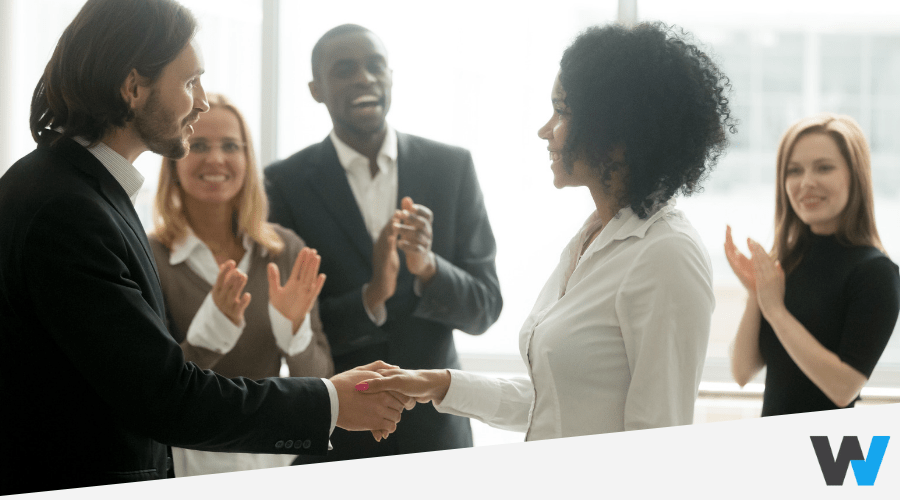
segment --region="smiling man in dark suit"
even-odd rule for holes
[[[338,370],[380,358],[406,368],[459,368],[452,332],[455,328],[477,336],[487,330],[500,315],[502,301],[494,262],[496,246],[469,151],[392,130],[385,120],[391,103],[392,74],[384,45],[374,33],[358,25],[341,25],[324,34],[312,52],[313,81],[308,84],[313,98],[327,107],[334,127],[327,139],[265,169],[266,183],[271,209],[271,220],[294,230],[322,256],[322,269],[329,277],[320,296],[320,312]],[[328,461],[472,446],[471,428],[467,419],[436,412],[430,405],[421,405],[404,416],[404,423],[387,439],[377,443],[370,437],[335,431]],[[296,463],[309,462],[301,456]]]
[[[167,331],[165,308],[152,253],[132,203],[144,179],[131,163],[147,149],[174,158],[184,157],[193,121],[209,108],[200,80],[204,65],[194,38],[196,23],[190,12],[172,0],[89,0],[65,31],[33,94],[30,127],[38,148],[12,166],[0,179],[0,398],[4,422],[0,429],[0,495],[168,477],[167,445],[205,450],[258,453],[325,454],[332,426],[353,430],[372,430],[380,436],[395,429],[404,402],[394,397],[374,399],[354,391],[354,384],[375,372],[357,369],[328,379],[302,378],[251,380],[225,378],[185,362],[180,348]],[[374,362],[368,369],[388,366]]]

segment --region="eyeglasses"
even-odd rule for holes
[[[191,143],[190,144],[189,154],[204,155],[209,154],[213,149],[217,148],[221,150],[224,155],[229,156],[237,155],[244,150],[246,144],[229,140],[217,142],[210,142],[203,140],[199,140]]]

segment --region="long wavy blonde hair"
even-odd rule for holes
[[[776,181],[775,242],[772,255],[779,259],[785,272],[789,272],[799,264],[808,247],[811,233],[810,227],[802,221],[791,206],[785,185],[787,167],[797,141],[807,134],[824,133],[835,141],[850,170],[850,184],[847,205],[839,216],[838,227],[834,235],[843,244],[853,246],[865,245],[875,247],[884,252],[875,223],[869,146],[859,124],[851,116],[823,113],[802,119],[792,125],[783,135],[778,149]]]
[[[220,94],[207,93],[210,109],[218,107],[225,108],[234,114],[237,118],[245,146],[244,153],[246,157],[246,173],[243,186],[233,201],[233,228],[236,235],[247,234],[253,241],[267,249],[273,255],[280,254],[284,247],[284,243],[268,222],[268,203],[264,192],[259,169],[256,162],[252,139],[247,129],[246,122],[242,114],[229,99]],[[158,186],[154,204],[154,235],[168,248],[186,236],[189,225],[182,203],[184,192],[182,186],[177,181],[176,160],[164,158],[161,166]]]

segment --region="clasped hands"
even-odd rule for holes
[[[381,361],[377,361],[336,375],[330,379],[337,389],[339,400],[338,426],[347,430],[370,430],[378,442],[396,430],[402,411],[412,409],[416,403],[441,402],[446,395],[450,382],[450,373],[446,370],[405,370]]]
[[[758,242],[748,238],[747,242],[751,255],[750,259],[739,251],[733,241],[730,226],[727,226],[724,248],[727,259],[732,269],[742,284],[755,298],[763,316],[770,321],[773,316],[786,311],[784,303],[785,289],[785,274],[779,261],[771,257]]]
[[[422,280],[423,284],[427,284],[436,272],[436,259],[431,249],[433,240],[432,224],[434,216],[429,208],[415,203],[408,195],[401,200],[401,210],[397,210],[381,232],[373,250],[373,276],[366,289],[364,298],[367,308],[371,311],[383,305],[395,292],[400,266],[399,250],[403,252],[408,271]]]
[[[297,254],[291,273],[282,287],[278,266],[274,263],[269,263],[267,269],[269,300],[276,310],[292,322],[292,332],[296,334],[319,294],[327,276],[318,273],[321,259],[316,250],[306,247]],[[243,323],[243,314],[251,300],[251,295],[243,291],[248,279],[246,274],[240,271],[233,260],[229,260],[219,266],[219,274],[211,292],[214,302],[220,311],[236,325]]]

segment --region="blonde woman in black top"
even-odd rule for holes
[[[875,224],[869,148],[859,125],[847,115],[821,114],[798,121],[782,137],[777,160],[775,247],[768,254],[757,242],[748,239],[751,258],[739,253],[732,239],[730,226],[726,233],[725,252],[732,268],[749,293],[746,307],[732,350],[732,373],[742,387],[765,366],[767,370],[762,416],[852,407],[880,357],[894,329],[900,308],[900,277],[897,266],[885,254]]]

